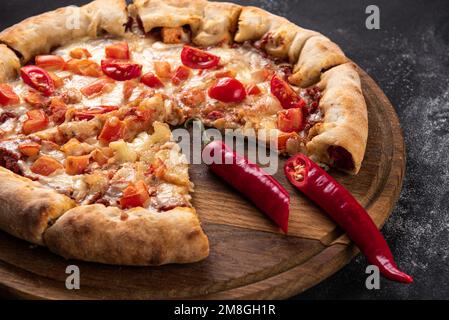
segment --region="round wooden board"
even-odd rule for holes
[[[0,289],[9,295],[23,298],[68,299],[254,299],[287,298],[304,291],[330,276],[349,262],[358,251],[322,213],[289,185],[280,170],[275,176],[292,194],[292,203],[289,235],[283,235],[250,204],[216,178],[203,166],[193,166],[191,170],[192,179],[196,185],[194,202],[212,246],[210,257],[203,262],[186,265],[173,265],[154,268],[121,267],[74,261],[67,261],[51,253],[46,248],[35,248],[0,231]],[[368,210],[378,226],[382,226],[390,214],[400,194],[405,168],[405,158],[403,137],[397,116],[391,104],[376,83],[365,72],[360,71],[365,96],[369,112],[369,139],[366,155],[361,172],[354,177],[335,172],[331,173],[348,188]],[[66,290],[66,267],[72,263],[80,268],[81,290]]]

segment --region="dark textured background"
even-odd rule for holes
[[[407,173],[403,191],[398,205],[383,230],[399,265],[414,276],[416,282],[408,287],[382,280],[380,290],[368,291],[365,287],[365,260],[360,256],[338,273],[295,299],[397,299],[418,298],[422,299],[449,298],[449,168],[448,164],[449,142],[449,0],[424,1],[388,0],[357,1],[331,0],[255,0],[251,1],[234,1],[246,5],[253,4],[288,18],[301,26],[322,32],[341,46],[345,53],[376,79],[397,110],[403,127],[407,149]],[[0,5],[0,30],[32,15],[69,4],[81,4],[89,1],[21,0],[7,1],[1,0]],[[371,4],[379,5],[381,13],[381,29],[369,31],[365,27],[365,8]]]

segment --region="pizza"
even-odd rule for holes
[[[97,0],[81,7],[66,7],[24,20],[0,33],[0,228],[14,236],[42,246],[63,257],[109,264],[146,266],[173,263],[191,263],[205,259],[209,253],[209,243],[190,200],[194,186],[190,180],[188,160],[172,137],[171,129],[182,125],[189,119],[200,119],[205,125],[221,130],[232,129],[244,136],[258,136],[267,141],[274,141],[280,155],[304,153],[316,161],[352,174],[358,174],[365,152],[368,130],[367,110],[356,67],[332,41],[317,32],[301,28],[285,19],[258,8],[201,0],[136,0],[129,7],[124,0]]]

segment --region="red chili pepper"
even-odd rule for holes
[[[234,152],[225,144],[221,141],[213,141],[205,147],[203,151],[204,159],[209,156],[214,160],[210,166],[210,170],[223,179],[251,201],[262,211],[267,215],[287,234],[288,226],[290,199],[288,192],[274,178],[263,171],[258,165],[251,162],[244,157]]]
[[[202,50],[198,49],[188,46],[184,46],[184,47],[181,53],[181,59],[183,64],[188,67],[194,69],[210,69],[216,67],[219,63],[220,59],[219,57]]]
[[[101,60],[101,67],[104,74],[115,80],[120,81],[124,81],[129,80],[140,77],[142,72],[142,65],[138,64],[135,64],[123,61],[111,59]]]
[[[404,283],[409,283],[413,282],[413,278],[399,270],[395,262],[392,254],[384,238],[366,211],[348,191],[314,162],[304,155],[297,155],[286,162],[284,169],[285,173],[288,179],[293,185],[324,210],[347,234],[367,258],[370,263],[379,267],[381,274],[388,279]]]
[[[20,71],[21,77],[25,83],[46,96],[49,96],[53,94],[55,90],[55,85],[48,72],[41,68],[33,65],[22,67]]]
[[[241,82],[234,78],[225,77],[219,79],[212,85],[208,91],[210,97],[219,101],[227,103],[238,103],[244,100],[247,96],[245,88]]]

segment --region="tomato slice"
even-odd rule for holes
[[[19,151],[24,155],[28,157],[31,157],[36,156],[39,154],[41,147],[42,146],[37,143],[33,142],[28,142],[30,143],[24,143],[19,145]]]
[[[104,78],[97,80],[82,88],[80,90],[83,95],[89,98],[91,98],[100,94],[101,94],[112,91],[114,84],[114,80],[113,80],[109,78]]]
[[[120,204],[123,209],[133,208],[138,207],[144,207],[148,202],[150,198],[149,194],[148,189],[144,181],[141,180],[134,184],[130,183],[130,185],[123,191],[123,195],[120,200]]]
[[[271,93],[279,100],[281,104],[284,109],[297,108],[301,108],[305,106],[305,101],[293,90],[289,84],[278,76],[274,75],[271,80]]]
[[[12,87],[7,84],[0,84],[0,104],[1,106],[5,106],[16,105],[20,103],[20,99],[18,95],[14,92]]]
[[[120,42],[107,46],[105,49],[106,56],[107,58],[116,59],[122,59],[126,60],[130,59],[130,55],[128,43],[126,42]]]
[[[50,71],[62,70],[63,69],[65,65],[65,61],[61,56],[55,55],[38,55],[40,56],[36,56],[35,61],[36,66],[37,66]]]
[[[79,60],[75,59],[68,60],[65,66],[63,69],[79,75],[94,77],[98,77],[102,76],[102,72],[101,68],[96,62],[86,59]]]
[[[74,175],[83,174],[89,165],[90,161],[90,155],[85,155],[81,156],[68,156],[66,159],[65,163],[65,167],[66,173],[70,175]]]
[[[118,60],[110,59],[105,59],[107,60],[102,60],[101,65],[103,71],[106,75],[115,80],[120,81],[130,80],[136,78],[140,77],[142,72],[142,65],[138,64],[135,64]]]
[[[250,95],[257,95],[261,94],[261,90],[258,85],[254,84],[253,85],[249,85],[247,88],[247,94]]]
[[[59,169],[63,169],[63,167],[61,163],[60,163],[55,159],[51,157],[47,156],[41,156],[34,162],[30,168],[30,169],[33,173],[45,176],[48,176],[54,172]]]
[[[124,134],[125,125],[124,124],[120,119],[114,116],[107,120],[98,138],[101,142],[106,143],[119,140],[123,138]]]
[[[24,82],[31,87],[40,92],[46,96],[50,96],[54,93],[55,89],[54,83],[47,71],[39,67],[30,65],[30,66],[21,67],[20,72],[21,76]]]
[[[171,80],[174,85],[178,85],[190,78],[192,71],[191,73],[191,69],[184,66],[179,66],[175,72]]]
[[[75,115],[75,119],[80,120],[89,120],[93,119],[96,115],[105,114],[120,109],[116,106],[98,106],[100,107],[96,107],[81,109],[76,111],[74,117]]]
[[[210,69],[216,67],[219,63],[220,59],[219,57],[199,49],[188,46],[184,46],[184,47],[181,53],[181,59],[183,64],[188,67],[194,69]]]
[[[291,132],[297,132],[301,131],[304,127],[304,121],[303,112],[302,108],[292,108],[279,112],[277,121],[278,129],[284,132],[290,133]]]
[[[226,78],[221,78],[216,81],[209,90],[208,93],[211,98],[227,103],[237,103],[243,101],[246,97],[246,90],[242,83],[235,78],[231,78],[225,77]]]
[[[165,86],[163,82],[155,75],[151,72],[149,72],[142,76],[141,81],[143,83],[147,86],[151,88],[160,88]]]
[[[70,56],[75,59],[86,59],[92,57],[91,53],[86,49],[84,48],[76,48],[70,51]]]
[[[26,120],[23,124],[22,129],[25,134],[29,134],[35,132],[40,131],[46,128],[49,122],[49,120],[47,116],[44,111],[40,109],[35,109],[37,110],[32,110],[27,112],[28,120]]]

